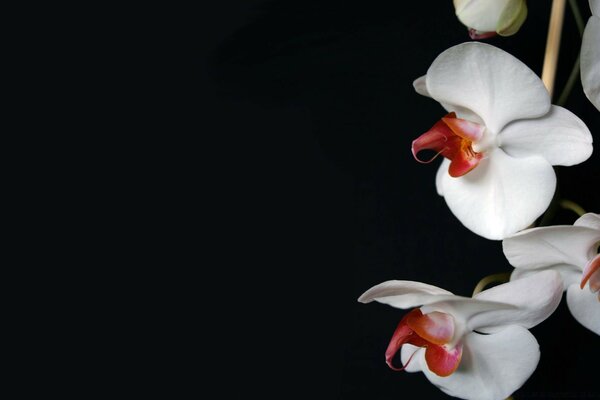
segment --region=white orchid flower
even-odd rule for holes
[[[588,213],[577,220],[573,226],[554,226],[535,228],[524,231],[504,240],[503,245],[504,252],[509,262],[516,268],[511,276],[511,280],[517,280],[543,270],[554,270],[559,272],[563,278],[564,288],[567,292],[567,304],[572,314],[578,322],[600,336],[600,255],[598,251],[600,244],[600,215]],[[589,285],[589,291],[584,287]]]
[[[392,369],[413,372],[422,371],[431,382],[444,392],[457,398],[484,400],[503,400],[523,385],[536,368],[540,355],[538,343],[528,329],[542,322],[557,308],[562,296],[562,280],[556,271],[545,271],[533,276],[500,285],[484,291],[471,298],[457,296],[443,289],[423,283],[408,281],[388,281],[369,289],[358,300],[364,303],[375,301],[402,309],[415,308],[401,320],[393,335],[386,352],[386,361]],[[392,359],[399,351],[403,368],[396,367]]]
[[[598,110],[600,110],[600,0],[589,0],[592,15],[587,23],[582,41],[581,56],[581,79],[585,94]]]
[[[416,91],[441,103],[450,113],[412,143],[412,152],[416,160],[425,163],[416,155],[423,149],[433,150],[445,157],[437,173],[436,184],[438,194],[444,197],[453,214],[470,230],[488,239],[501,239],[529,226],[546,210],[555,192],[556,178],[552,165],[570,166],[585,161],[592,154],[592,137],[586,125],[575,115],[562,107],[551,105],[549,95],[542,82],[527,66],[503,50],[478,42],[470,42],[455,46],[445,51],[435,59],[425,75],[414,82]]]
[[[520,28],[527,16],[527,6],[525,0],[454,0],[455,11],[458,18],[463,24],[469,28],[469,35],[474,39],[483,39],[498,34],[502,36],[509,36],[515,34]]]

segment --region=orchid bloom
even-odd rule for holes
[[[516,268],[512,274],[511,280],[517,281],[522,278],[543,270],[554,270],[560,273],[563,279],[564,288],[567,292],[567,304],[574,318],[587,328],[600,335],[600,255],[598,251],[600,244],[600,215],[588,213],[578,219],[573,226],[552,226],[529,229],[504,240],[503,245],[504,252],[509,262]]]
[[[581,79],[585,94],[598,110],[600,110],[600,0],[590,0],[589,2],[592,14],[586,26],[582,40],[581,57]]]
[[[556,178],[552,165],[570,166],[585,161],[592,154],[592,137],[586,125],[575,115],[562,107],[551,105],[549,96],[541,80],[524,64],[509,54],[493,46],[477,42],[470,42],[455,46],[445,51],[435,59],[425,75],[414,82],[416,91],[437,101],[450,112],[412,144],[412,151],[416,161],[428,163],[439,154],[445,157],[437,173],[436,184],[438,194],[444,197],[453,214],[470,230],[484,238],[499,240],[531,225],[548,207],[555,191]],[[417,154],[423,150],[433,150],[437,154],[430,161],[420,160]]]
[[[536,368],[540,356],[538,343],[528,329],[545,320],[559,305],[562,294],[562,280],[556,271],[546,271],[530,277],[500,285],[484,291],[471,298],[457,296],[443,289],[423,283],[408,281],[388,281],[369,289],[358,300],[364,304],[374,300],[401,309],[415,308],[401,320],[392,337],[385,354],[386,362],[393,370],[422,371],[433,384],[451,396],[467,399],[490,400],[503,400],[523,385]],[[393,358],[400,351],[402,368],[395,367]]]
[[[469,28],[469,34],[472,39],[484,39],[498,34],[502,36],[509,36],[515,34],[520,28],[527,16],[527,6],[525,0],[454,0],[454,5],[457,17],[463,24]]]

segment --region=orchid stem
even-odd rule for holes
[[[579,75],[580,67],[580,57],[579,54],[573,66],[567,82],[557,101],[557,105],[562,106],[565,104],[567,99],[570,94],[577,79]],[[580,35],[583,36],[584,28],[584,22],[576,0],[569,0],[569,5],[571,10]]]
[[[566,199],[562,199],[559,204],[564,209],[566,209],[572,211],[580,216],[580,217],[584,215],[586,212],[581,206],[574,202]]]
[[[473,296],[479,293],[487,286],[492,283],[504,283],[509,281],[510,277],[510,272],[494,274],[485,277],[478,282],[473,292]]]
[[[560,194],[558,182],[557,183],[556,189],[550,204],[548,208],[543,215],[538,225],[538,227],[551,225],[549,224],[555,216],[559,208],[560,198]]]
[[[542,74],[542,79],[551,98],[553,93],[555,80],[560,43],[566,0],[553,0],[552,5],[546,46]]]
[[[569,5],[576,23],[579,32],[581,36],[583,36],[585,25],[583,18],[577,3],[577,0],[569,0]]]
[[[574,64],[570,74],[567,82],[556,104],[560,106],[563,106],[568,98],[579,75],[580,67],[580,57],[579,54]]]

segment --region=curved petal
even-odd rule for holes
[[[401,360],[406,372],[422,372],[420,359],[424,359],[425,354],[425,349],[409,344],[404,344],[401,349]],[[424,362],[423,360],[423,364],[426,365]]]
[[[442,103],[440,103],[444,109],[450,112],[455,112],[459,118],[474,122],[480,124],[484,124],[480,117],[471,111],[463,107]],[[432,98],[427,88],[426,75],[424,75],[413,81],[413,86],[416,92],[421,95],[427,97]]]
[[[368,303],[374,301],[390,305],[393,307],[403,309],[411,308],[425,304],[438,301],[441,299],[457,297],[450,292],[435,286],[419,282],[410,281],[390,280],[377,285],[369,289],[359,297],[358,301],[362,303]]]
[[[535,221],[547,208],[554,194],[556,183],[556,178],[553,168],[544,158],[537,156],[517,158],[510,157],[500,149],[496,149],[471,172],[459,178],[453,178],[447,174],[441,174],[437,183],[438,193],[442,193],[453,214],[470,230],[488,239],[499,240],[525,228]]]
[[[586,227],[600,231],[600,214],[588,213],[580,217],[574,224],[576,226]]]
[[[436,188],[438,195],[443,196],[443,185],[444,177],[449,175],[449,172],[450,160],[444,158],[438,169],[436,173]]]
[[[559,273],[552,270],[547,270],[526,277],[493,287],[478,294],[474,298],[480,300],[484,300],[509,304],[517,307],[509,310],[493,310],[475,315],[469,322],[469,329],[487,333],[499,331],[503,326],[518,325],[527,328],[532,328],[544,320],[553,313],[558,306],[562,298],[563,288],[563,282]]]
[[[551,226],[530,229],[516,234],[503,240],[503,251],[510,264],[517,268],[533,269],[565,264],[575,266],[581,271],[594,254],[596,250],[597,244],[600,240],[600,230],[579,226]]]
[[[547,113],[550,108],[549,96],[542,82],[527,66],[511,55],[502,50],[483,43],[469,42],[452,47],[441,54],[434,60],[426,75],[427,91],[439,103],[467,108],[477,114],[485,123],[492,135],[497,133],[508,123],[518,119],[539,117]]]
[[[464,339],[462,360],[457,370],[451,375],[447,377],[441,377],[428,370],[423,359],[424,352],[420,352],[413,362],[419,361],[419,366],[429,380],[448,395],[464,399],[491,400],[505,399],[522,386],[535,370],[540,358],[539,346],[535,338],[527,329],[517,326],[511,326],[499,332],[489,335],[482,335],[475,333],[468,334]]]
[[[587,288],[581,289],[575,284],[570,286],[567,292],[567,304],[574,318],[583,326],[597,334],[600,335],[600,301],[597,293],[592,293]]]
[[[564,264],[560,264],[547,267],[542,267],[535,269],[528,269],[520,268],[514,269],[511,275],[510,279],[511,281],[524,278],[545,270],[554,270],[560,274],[563,282],[563,291],[567,290],[569,286],[575,283],[579,284],[582,276],[581,271],[579,268],[572,265]]]
[[[585,94],[595,107],[600,111],[600,47],[598,44],[600,41],[600,14],[596,13],[596,16],[592,16],[587,23],[582,41],[581,54],[581,80]],[[596,1],[596,8],[598,8],[600,1]],[[593,7],[592,3],[589,5]]]
[[[520,28],[526,20],[528,12],[527,6],[525,0],[519,0],[509,3],[508,5],[503,11],[499,19],[496,31],[500,36],[509,36],[515,34]]]
[[[519,2],[523,0],[454,0],[455,11],[458,18],[465,26],[484,32],[495,32],[500,18],[504,10],[510,3]]]
[[[513,305],[488,301],[475,300],[471,298],[458,296],[438,287],[414,281],[388,281],[375,286],[368,290],[359,297],[358,302],[367,303],[374,301],[397,308],[404,309],[412,308],[423,305],[422,311],[425,315],[434,312],[443,312],[453,316],[456,324],[456,332],[455,336],[458,340],[464,332],[468,320],[473,316],[485,311],[493,310],[512,309]]]
[[[427,97],[431,97],[427,89],[426,82],[426,75],[423,75],[413,81],[413,86],[416,92],[421,95]]]
[[[591,11],[594,16],[596,16],[600,17],[600,0],[589,0],[589,3]]]
[[[541,155],[552,165],[570,166],[581,163],[589,158],[592,153],[592,135],[584,122],[571,112],[559,106],[552,106],[550,112],[541,118],[515,121],[507,125],[498,136],[499,146],[508,154],[514,157],[520,157],[532,155]]]

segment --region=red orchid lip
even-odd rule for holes
[[[451,160],[449,174],[453,177],[459,177],[464,175],[476,167],[483,158],[483,154],[475,152],[472,147],[472,143],[480,140],[486,127],[479,124],[466,120],[457,118],[455,113],[451,112],[444,117],[433,126],[430,130],[423,134],[413,141],[411,150],[416,161],[423,163],[428,163],[434,160],[439,154]],[[429,160],[422,160],[418,158],[418,153],[424,150],[431,150],[436,151],[436,155]]]
[[[580,284],[580,288],[583,289],[589,280],[589,285],[590,289],[593,293],[600,291],[600,253],[593,258],[593,259],[588,262],[583,271],[583,276]]]
[[[451,375],[458,367],[462,356],[462,345],[460,344],[450,349],[446,345],[454,335],[454,321],[451,315],[438,312],[423,315],[420,309],[415,309],[405,315],[398,325],[391,339],[385,354],[387,366],[396,371],[403,371],[412,360],[414,353],[405,365],[399,368],[393,365],[393,358],[401,349],[404,344],[411,344],[418,347],[425,348],[425,360],[429,369],[436,374],[443,377]]]

